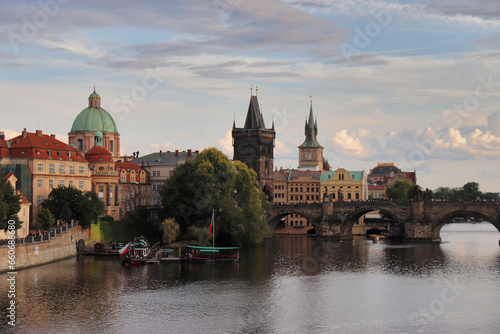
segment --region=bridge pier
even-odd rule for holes
[[[420,242],[441,242],[442,239],[438,236],[436,237],[432,227],[432,222],[417,222],[411,221],[409,222],[405,222],[405,234],[404,239],[405,241]]]

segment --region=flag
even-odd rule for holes
[[[124,247],[119,250],[120,257],[122,257],[127,253],[131,251],[131,244],[129,241],[129,243],[124,246]]]
[[[214,225],[214,212],[213,210],[212,219],[211,217],[211,222],[209,230],[209,234],[208,239],[210,239],[210,236],[212,232]]]

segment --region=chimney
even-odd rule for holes
[[[187,152],[187,156],[191,156],[191,154],[192,150],[190,149],[188,149]]]
[[[175,150],[175,155],[177,158],[178,154],[178,150]]]
[[[36,130],[36,134],[37,136],[41,136],[42,134],[42,130]]]
[[[55,134],[51,134],[50,136],[55,139],[56,137],[56,135]]]
[[[5,135],[3,131],[0,131],[0,140],[5,140]]]
[[[160,150],[159,153],[160,156],[162,156],[162,150]]]

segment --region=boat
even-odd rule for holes
[[[146,263],[150,258],[151,251],[146,240],[142,237],[135,237],[133,242],[126,245],[120,250],[120,254],[122,254],[122,265],[142,265]]]
[[[184,259],[190,262],[199,263],[234,263],[238,262],[240,258],[239,253],[240,247],[213,247],[195,246],[185,245],[190,250],[185,256],[184,254]]]
[[[183,256],[184,259],[191,262],[206,263],[235,263],[239,261],[239,253],[240,247],[215,247],[215,217],[214,215],[215,211],[213,211],[209,230],[209,234],[208,238],[210,241],[210,236],[213,232],[212,243],[212,247],[206,246],[195,246],[185,245],[190,250],[187,254]]]

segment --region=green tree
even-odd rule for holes
[[[73,187],[58,186],[57,188],[53,188],[47,199],[42,202],[41,206],[47,208],[54,215],[55,219],[61,220],[65,222],[69,222],[73,219],[79,221],[79,223],[84,229],[90,226],[92,222],[97,220],[99,216],[103,215],[105,211],[104,203],[100,200],[95,192],[83,192]]]
[[[207,241],[210,221],[213,212],[215,212],[215,235],[217,243],[260,243],[267,234],[267,224],[263,221],[262,216],[269,205],[265,195],[258,187],[255,172],[240,162],[232,162],[221,152],[214,148],[209,148],[200,153],[195,159],[189,160],[175,169],[172,175],[160,189],[165,217],[172,218],[179,223],[182,232],[187,238],[187,232],[199,236],[201,228]]]
[[[55,224],[55,220],[54,216],[50,211],[49,209],[42,207],[38,212],[35,224],[35,228],[39,230],[46,230],[53,226]]]
[[[20,228],[20,221],[17,214],[20,210],[20,204],[21,196],[15,194],[15,191],[9,181],[5,178],[0,171],[0,228],[5,230],[8,226],[8,221],[12,220],[16,221],[15,227]]]
[[[394,185],[390,187],[386,190],[386,194],[389,199],[398,200],[402,200],[415,199],[419,197],[419,195],[422,200],[422,191],[418,185],[413,185],[406,181],[400,180],[396,181]]]
[[[164,243],[169,244],[176,240],[180,235],[180,227],[178,223],[176,223],[174,219],[170,218],[167,218],[169,219],[165,219],[162,223],[163,231],[163,237],[162,239]]]
[[[479,189],[479,184],[476,182],[468,182],[461,188],[460,193],[461,200],[472,201],[479,199],[481,195],[481,193]]]

